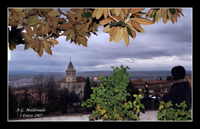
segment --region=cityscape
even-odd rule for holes
[[[52,74],[50,75],[46,73],[44,74],[36,74],[32,75],[28,78],[21,79],[9,82],[9,91],[10,95],[16,99],[12,100],[17,102],[12,102],[10,106],[13,108],[9,116],[11,119],[15,118],[38,117],[53,115],[58,115],[80,113],[90,113],[92,109],[85,109],[80,106],[83,101],[87,101],[85,97],[87,93],[85,91],[87,86],[89,83],[89,87],[94,87],[98,86],[104,82],[98,81],[94,81],[94,75],[90,75],[91,79],[88,77],[85,78],[81,76],[77,76],[74,66],[71,61],[70,61],[68,66],[66,70],[66,74],[64,78],[55,81],[55,75]],[[158,70],[155,75],[145,73],[146,77],[141,74],[130,78],[130,85],[127,91],[131,93],[131,89],[135,91],[135,94],[140,89],[147,89],[150,96],[150,103],[145,104],[145,109],[159,109],[154,103],[156,99],[162,100],[163,92],[165,88],[170,88],[172,81],[168,72],[162,72],[165,74],[159,74]],[[30,114],[30,110],[34,110],[31,113],[35,112],[35,110],[41,110],[41,109],[46,111],[35,117],[35,114]],[[187,73],[191,71],[187,71],[185,79],[191,83],[191,73]],[[28,114],[23,114],[25,106]],[[111,75],[103,75],[108,77]],[[56,104],[60,104],[60,106],[56,106]],[[138,79],[132,79],[136,77]],[[148,85],[148,88],[145,86]],[[139,78],[142,76],[143,78]]]

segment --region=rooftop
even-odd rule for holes
[[[86,79],[82,77],[76,77],[76,82],[86,82]],[[57,82],[59,83],[69,83],[67,82],[66,82],[66,78],[67,77],[63,78],[62,79]]]

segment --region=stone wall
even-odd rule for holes
[[[68,115],[56,116],[52,116],[44,117],[46,116],[39,118],[30,118],[22,119],[24,118],[9,120],[12,121],[17,121],[15,122],[20,121],[89,121],[88,117],[89,117],[90,114],[71,114],[73,115]],[[158,110],[154,110],[150,111],[145,111],[144,115],[143,113],[140,113],[140,118],[141,120],[139,121],[157,121],[157,114]],[[99,120],[97,121],[101,121],[103,120]]]

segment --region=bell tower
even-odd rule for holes
[[[70,56],[70,61],[67,69],[66,70],[66,82],[75,82],[76,80],[76,70],[75,70],[73,65],[71,61],[71,57]]]

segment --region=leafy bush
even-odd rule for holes
[[[185,110],[186,106],[187,108],[186,101],[184,101],[178,105],[177,103],[175,104],[176,108],[173,108],[173,106],[172,101],[168,101],[166,104],[163,100],[161,103],[160,101],[159,111],[157,115],[158,120],[178,120],[176,121],[181,120],[191,120],[191,110]]]
[[[122,64],[120,68],[116,67],[116,68],[112,67],[114,72],[112,76],[109,76],[107,79],[105,76],[101,75],[97,78],[98,80],[103,81],[105,82],[99,86],[95,87],[92,87],[93,93],[89,96],[91,97],[84,102],[83,102],[81,106],[84,107],[90,107],[94,106],[95,110],[92,111],[92,115],[89,116],[89,119],[93,119],[96,117],[98,117],[103,120],[140,120],[139,116],[140,108],[144,109],[144,105],[141,102],[142,95],[141,94],[135,95],[137,94],[132,95],[136,98],[134,102],[128,101],[127,101],[126,97],[131,95],[127,93],[126,88],[128,86],[130,74],[127,71],[127,69],[131,69],[127,66],[125,68]]]

